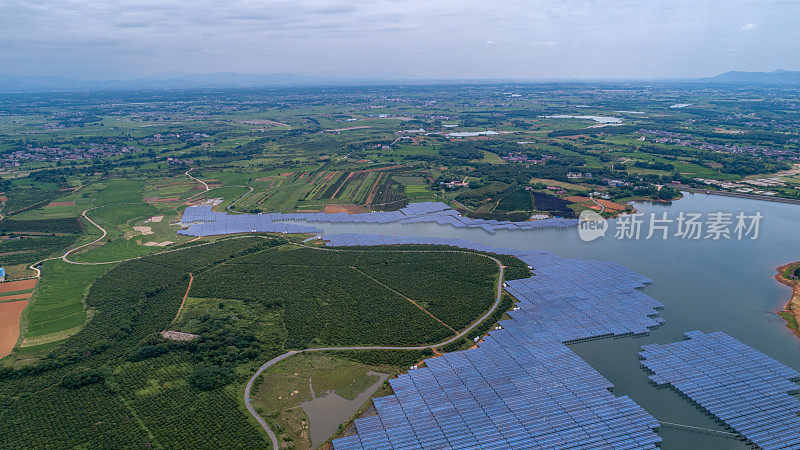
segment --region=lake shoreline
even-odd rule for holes
[[[785,305],[783,310],[778,311],[778,315],[782,317],[786,322],[786,326],[800,339],[800,330],[797,326],[800,322],[800,280],[791,279],[784,277],[784,273],[790,266],[798,266],[799,262],[795,262],[786,264],[777,268],[777,273],[774,277],[777,281],[790,287],[793,289],[790,299]],[[785,316],[789,315],[794,318],[794,325],[791,320]]]

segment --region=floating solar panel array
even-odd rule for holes
[[[234,215],[212,211],[212,206],[199,206],[195,207],[187,207],[181,219],[181,224],[190,228],[178,230],[178,234],[194,236],[208,236],[241,233],[258,232],[287,233],[322,233],[322,230],[308,226],[283,223],[274,221],[271,214],[256,214]]]
[[[571,351],[564,343],[609,336],[620,336],[643,333],[661,323],[656,316],[662,304],[637,290],[651,280],[613,263],[564,259],[547,252],[500,249],[455,239],[399,236],[378,236],[343,234],[327,236],[328,245],[344,246],[365,245],[422,244],[445,245],[516,256],[533,268],[535,277],[507,282],[507,290],[520,300],[518,309],[509,312],[511,319],[500,322],[502,329],[493,331],[475,348],[425,360],[425,367],[412,370],[390,381],[395,395],[373,399],[378,415],[355,420],[356,434],[333,441],[335,449],[413,448],[654,448],[661,439],[655,432],[660,423],[627,397],[615,397],[610,391],[612,384]]]
[[[558,341],[568,343],[601,338],[644,334],[663,323],[663,319],[656,317],[663,304],[637,290],[652,281],[620,265],[607,261],[586,261],[562,258],[549,252],[492,247],[457,239],[431,237],[337,234],[325,236],[328,245],[337,246],[410,245],[408,244],[442,245],[515,256],[533,268],[536,276],[524,279],[507,281],[506,290],[518,300],[520,309],[509,314],[519,323],[523,323],[531,330],[548,332]]]
[[[800,381],[800,373],[759,352],[722,332],[706,334],[696,331],[685,334],[689,340],[663,345],[645,345],[640,355],[643,359],[642,365],[654,374],[649,377],[658,386],[670,385],[755,445],[765,449],[800,448],[800,401],[789,395],[800,392],[800,387],[791,381]]]
[[[652,448],[662,439],[652,431],[659,426],[658,422],[627,397],[616,397],[609,391],[611,384],[562,344],[530,333],[521,325],[490,333],[479,348],[446,354],[441,357],[426,360],[426,367],[412,370],[390,381],[394,395],[373,399],[378,415],[355,420],[357,435],[334,440],[334,449],[415,448]]]
[[[560,228],[576,226],[578,222],[574,219],[554,218],[520,222],[474,219],[465,217],[442,202],[422,202],[412,203],[398,211],[355,214],[339,213],[328,214],[324,213],[275,213],[244,215],[231,215],[213,212],[210,206],[187,207],[181,220],[182,225],[191,227],[187,230],[181,230],[181,234],[200,236],[255,231],[278,231],[278,223],[288,221],[303,221],[311,223],[372,223],[376,224],[389,223],[435,223],[461,228],[479,228],[492,234],[501,229],[513,230],[531,230],[549,228]],[[315,231],[287,231],[300,233],[305,232],[319,232],[319,230],[306,227],[302,229]],[[226,231],[230,228],[238,231]]]

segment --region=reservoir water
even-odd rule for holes
[[[325,443],[337,430],[340,424],[356,413],[361,406],[378,390],[389,375],[384,373],[369,371],[368,374],[376,379],[368,388],[361,392],[352,400],[343,397],[332,391],[320,396],[315,396],[312,388],[312,399],[303,403],[301,406],[309,419],[312,447],[316,448]]]
[[[777,266],[800,259],[800,206],[734,198],[687,193],[684,198],[671,204],[637,204],[637,209],[645,214],[666,212],[674,219],[680,211],[703,213],[724,212],[753,214],[759,212],[763,215],[757,240],[683,240],[672,237],[666,240],[618,240],[613,237],[614,224],[612,220],[608,235],[590,243],[581,241],[575,229],[520,232],[502,230],[493,235],[477,229],[461,229],[433,224],[313,224],[330,234],[347,232],[367,234],[435,236],[459,238],[497,247],[547,250],[568,258],[613,260],[651,278],[654,282],[643,291],[666,305],[661,315],[667,322],[644,337],[598,340],[569,346],[615,385],[614,394],[629,396],[659,420],[720,430],[724,429],[672,389],[658,389],[649,383],[646,372],[639,367],[638,353],[642,344],[681,341],[684,332],[695,330],[707,332],[722,331],[789,366],[800,370],[800,340],[790,332],[775,311],[781,308],[789,298],[791,290],[773,279]],[[662,427],[658,433],[664,438],[663,448],[744,448],[740,441]]]

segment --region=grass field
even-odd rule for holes
[[[130,205],[116,205],[99,208],[86,213],[89,217],[109,232],[102,241],[70,256],[74,260],[84,262],[100,262],[120,260],[139,256],[163,250],[161,246],[143,246],[147,242],[163,242],[168,240],[172,242],[185,241],[185,237],[178,238],[176,234],[177,228],[169,226],[169,222],[176,215],[166,216],[171,210],[164,211],[148,204],[141,203]],[[157,215],[165,215],[160,222],[145,222],[151,217]],[[142,231],[134,229],[133,226],[141,226],[153,233],[144,235]],[[91,224],[87,224],[87,228],[94,228],[93,236],[99,232]]]
[[[482,159],[482,162],[486,163],[495,164],[507,164],[505,163],[507,162],[500,158],[497,154],[486,151],[483,151],[484,155]]]
[[[42,269],[43,275],[38,285],[30,306],[27,311],[24,319],[25,339],[22,345],[26,347],[45,343],[66,338],[69,334],[64,331],[73,332],[84,324],[87,316],[83,303],[84,297],[89,286],[95,279],[111,269],[114,265],[102,265],[98,266],[69,264],[59,260],[52,260],[44,263]]]
[[[214,209],[220,211],[224,211],[234,202],[241,198],[244,194],[248,193],[249,189],[245,187],[224,186],[209,191],[202,196],[203,198],[216,199],[222,199],[221,203],[217,205]],[[242,198],[243,202],[246,198]]]
[[[396,175],[391,178],[404,186],[417,185],[422,185],[425,181],[423,177],[411,176],[404,176]]]
[[[141,198],[157,198],[161,199],[176,198],[183,199],[203,191],[202,185],[184,176],[181,177],[169,178],[150,180],[143,187],[141,194]]]
[[[427,190],[427,185],[416,184],[412,185],[405,186],[405,193],[411,198],[424,196],[429,197],[434,196],[431,192]]]
[[[123,179],[112,179],[97,183],[93,186],[96,190],[94,206],[119,205],[119,204],[140,202],[142,199],[142,190],[144,186],[144,181]]]
[[[311,353],[297,355],[280,362],[266,371],[262,377],[259,388],[253,395],[254,405],[263,417],[270,417],[272,423],[276,424],[280,440],[286,447],[309,448],[311,444],[310,435],[312,424],[301,407],[302,403],[316,397],[324,396],[327,392],[333,392],[346,399],[351,400],[379,380],[379,376],[367,373],[371,371],[390,374],[397,374],[399,368],[391,365],[371,365],[328,354]],[[341,424],[349,418],[347,413],[338,418]],[[362,405],[352,405],[357,408]]]
[[[547,186],[553,186],[585,192],[592,190],[591,188],[577,184],[558,181],[554,180],[538,178],[533,178],[530,183],[541,183]]]

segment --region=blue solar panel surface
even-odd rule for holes
[[[507,290],[519,300],[519,309],[510,312],[511,319],[500,322],[502,329],[493,331],[475,348],[425,360],[425,367],[414,369],[390,381],[395,395],[374,399],[377,416],[356,419],[356,434],[333,441],[335,449],[417,448],[655,448],[661,439],[655,432],[658,422],[628,397],[616,397],[609,390],[614,386],[568,348],[564,343],[609,336],[620,336],[644,333],[662,323],[656,316],[662,304],[637,290],[651,280],[614,263],[564,259],[547,252],[500,249],[453,239],[421,237],[339,234],[325,237],[330,246],[413,244],[444,245],[514,255],[534,268],[535,277],[507,282]]]
[[[789,394],[800,392],[800,387],[792,381],[800,381],[800,373],[784,365],[722,332],[706,334],[696,331],[686,333],[687,340],[664,345],[644,345],[640,354],[643,366],[653,373],[649,378],[658,386],[671,386],[757,446],[765,449],[800,448],[800,402]]]
[[[304,221],[310,223],[372,223],[376,224],[397,222],[402,223],[437,223],[441,225],[449,225],[459,228],[479,228],[492,234],[501,229],[513,230],[531,230],[547,228],[563,228],[577,225],[577,220],[558,218],[519,222],[473,219],[461,216],[458,212],[439,202],[412,203],[398,211],[356,214],[336,213],[332,214],[318,213],[276,213],[232,215],[212,211],[212,206],[202,206],[186,207],[181,222],[188,229],[180,230],[179,234],[195,236],[205,236],[252,232],[315,233],[321,233],[320,229],[309,226],[282,223],[288,221]]]
[[[500,330],[493,331],[476,348],[426,360],[424,366],[390,381],[395,394],[374,400],[377,415],[355,420],[357,435],[334,440],[335,449],[402,448],[654,448],[661,439],[654,432],[659,423],[627,397],[615,397],[609,390],[614,386],[563,344],[584,340],[642,334],[664,322],[656,315],[664,305],[637,290],[651,280],[612,262],[564,259],[548,252],[495,248],[455,239],[422,237],[338,234],[325,237],[330,246],[357,246],[411,244],[444,245],[514,255],[534,268],[535,277],[507,282],[507,291],[520,301]],[[654,374],[649,378],[660,387],[669,384],[761,448],[800,448],[800,403],[788,394],[798,393],[798,373],[723,333],[691,332],[688,341],[665,345],[642,346],[643,365]],[[435,223],[457,227],[480,228],[488,232],[575,226],[578,221],[558,218],[526,222],[505,222],[465,218],[442,202],[413,203],[399,211],[358,214],[327,214],[317,213],[230,215],[212,211],[210,206],[190,207],[184,211],[181,234],[200,236],[253,232],[322,233],[319,228],[282,222],[302,220],[311,223]]]
[[[611,395],[612,384],[582,360],[564,344],[592,339],[643,334],[664,322],[657,314],[664,305],[638,290],[651,280],[617,264],[605,261],[584,261],[561,258],[549,252],[500,249],[455,239],[422,237],[338,234],[325,237],[329,246],[360,246],[410,244],[444,245],[514,255],[532,267],[536,277],[507,281],[507,291],[520,301],[500,329],[492,331],[478,347],[426,360],[424,366],[390,381],[395,394],[373,400],[378,415],[355,420],[357,435],[335,439],[335,449],[409,448],[654,448],[661,440],[655,433],[659,423],[629,398]],[[651,380],[659,386],[670,385],[761,448],[800,448],[800,402],[789,395],[800,390],[792,381],[800,380],[798,373],[723,333],[687,333],[688,340],[672,344],[642,346],[642,365],[652,372]],[[435,223],[461,228],[479,228],[491,233],[501,230],[525,230],[576,226],[578,221],[560,218],[523,222],[468,219],[441,202],[412,203],[399,211],[356,214],[331,214],[315,213],[230,215],[212,211],[211,206],[189,207],[183,213],[181,234],[203,236],[250,232],[323,233],[318,228],[284,222],[303,221],[310,223]]]

